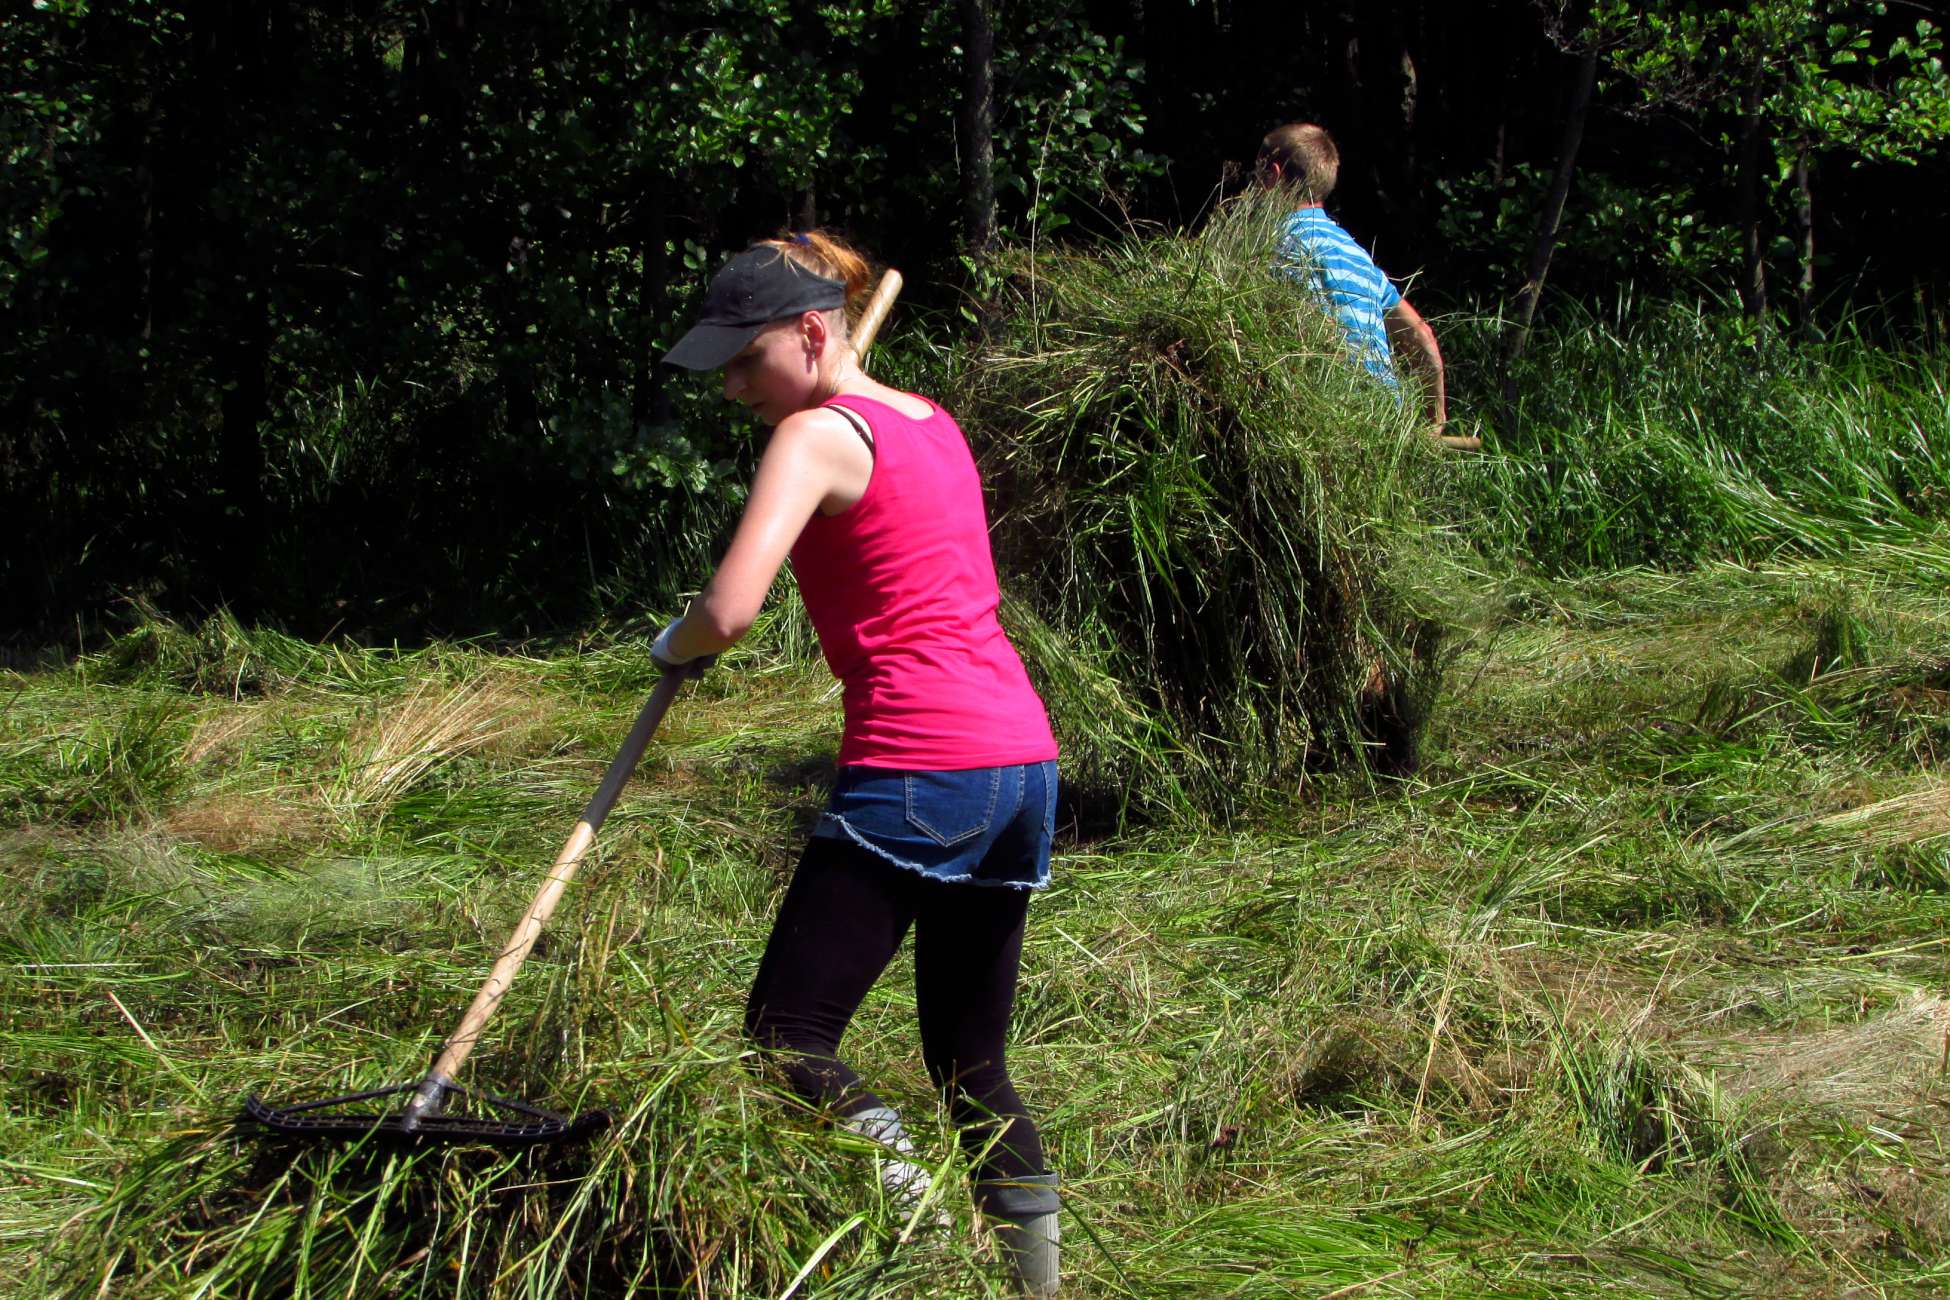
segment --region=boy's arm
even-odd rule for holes
[[[1434,434],[1441,434],[1447,422],[1444,366],[1435,335],[1428,322],[1403,298],[1386,312],[1384,319],[1391,347],[1394,353],[1422,382],[1429,399]]]

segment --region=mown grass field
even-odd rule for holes
[[[1483,579],[1483,614],[1450,667],[1420,775],[1400,785],[1332,775],[1258,795],[1233,830],[1184,825],[1061,843],[1054,890],[1034,904],[1013,1065],[1066,1179],[1069,1293],[1081,1296],[1906,1295],[1950,1285],[1950,785],[1950,537],[1822,560],[1562,580]],[[626,638],[517,655],[453,645],[409,653],[318,649],[215,621],[194,633],[151,622],[103,654],[0,678],[0,1292],[24,1296],[997,1295],[1002,1283],[956,1178],[941,1179],[948,1227],[878,1204],[868,1151],[820,1126],[752,1073],[736,1026],[773,906],[831,769],[838,698],[782,623],[683,697],[469,1070],[470,1081],[566,1110],[611,1106],[618,1124],[591,1148],[546,1159],[274,1148],[236,1136],[229,1121],[249,1090],[290,1100],[416,1078],[462,1008],[653,680],[642,643]],[[911,981],[898,965],[863,1011],[848,1043],[951,1175],[959,1157],[933,1113],[914,1041]]]

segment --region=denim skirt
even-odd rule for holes
[[[1055,760],[1035,763],[951,771],[906,771],[855,765],[843,766],[814,837],[848,839],[894,865],[943,882],[1037,890],[1047,886],[1058,782]]]

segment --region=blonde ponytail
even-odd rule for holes
[[[787,233],[758,245],[774,248],[797,265],[829,279],[840,281],[845,287],[845,315],[849,326],[856,320],[867,299],[872,282],[872,269],[865,255],[837,236],[822,230]]]

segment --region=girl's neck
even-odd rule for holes
[[[871,378],[854,363],[849,363],[840,374],[835,377],[836,382],[828,389],[827,398],[846,396],[865,397],[913,419],[925,419],[934,409],[932,404],[911,394]]]
[[[836,368],[834,374],[823,387],[828,398],[845,394],[864,396],[885,402],[891,398],[905,395],[897,390],[872,378],[860,366],[857,359],[850,352]]]

